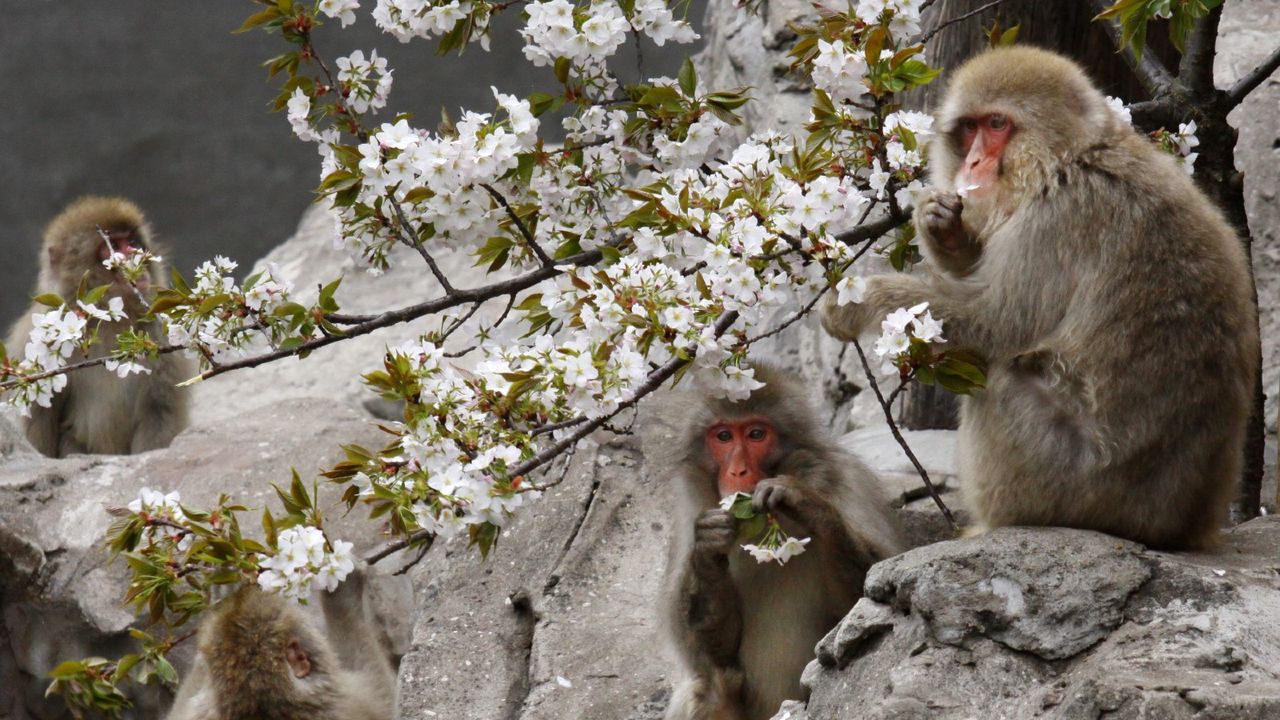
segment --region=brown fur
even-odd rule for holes
[[[849,340],[875,325],[888,311],[926,301],[943,323],[949,347],[969,347],[988,359],[988,387],[964,401],[958,451],[966,499],[981,526],[1055,525],[1099,530],[1162,548],[1195,548],[1213,544],[1238,475],[1254,372],[1258,325],[1250,296],[1247,260],[1232,228],[1175,161],[1114,116],[1080,68],[1066,58],[1033,48],[1004,48],[978,55],[957,72],[938,116],[939,138],[932,147],[933,197],[922,203],[915,218],[929,264],[920,271],[870,278],[864,304],[824,307],[823,325],[834,336]],[[952,132],[960,118],[995,112],[1009,116],[1015,128],[1003,156],[999,191],[989,200],[963,204],[962,219],[978,252],[948,257],[931,233],[946,214],[938,198],[952,190],[961,158]]]
[[[757,367],[757,377],[768,384],[741,403],[705,399],[693,407],[680,406],[678,418],[685,444],[670,461],[678,483],[677,532],[670,549],[664,594],[666,632],[678,651],[682,670],[667,716],[668,720],[754,720],[771,717],[783,700],[804,696],[799,677],[818,640],[835,625],[861,596],[863,578],[871,564],[903,550],[900,531],[875,477],[859,461],[839,448],[816,422],[799,389],[779,373]],[[813,538],[806,551],[781,567],[776,564],[759,565],[734,542],[726,553],[698,547],[711,532],[732,532],[732,523],[718,507],[717,469],[705,447],[704,430],[717,419],[731,421],[753,416],[770,418],[778,434],[778,448],[764,468],[777,488],[785,499],[779,517],[791,535]]]
[[[166,446],[188,423],[187,391],[175,386],[195,373],[195,365],[188,359],[171,352],[151,364],[152,373],[120,379],[101,366],[70,373],[66,388],[54,397],[51,408],[31,407],[31,417],[23,419],[23,429],[35,448],[46,455],[59,457],[74,453],[129,454]],[[35,294],[53,292],[72,302],[84,276],[86,288],[111,285],[107,297],[123,297],[126,312],[134,319],[145,313],[145,308],[128,284],[102,266],[97,254],[101,240],[96,228],[107,231],[137,228],[148,248],[159,254],[152,242],[150,225],[135,204],[122,198],[84,197],[72,203],[47,226],[41,247],[40,272]],[[49,310],[35,303],[11,328],[6,344],[9,354],[21,357],[32,329],[31,314]],[[89,357],[100,357],[114,347],[117,335],[130,327],[129,321],[103,324]],[[165,285],[165,269],[153,264],[150,275],[153,288]],[[73,355],[72,362],[85,358]]]
[[[324,594],[321,601],[325,618],[325,633],[319,632],[292,601],[247,586],[222,602],[212,612],[200,629],[196,660],[180,690],[168,720],[389,720],[396,716],[396,676],[365,606],[363,574],[356,572],[333,593]],[[310,663],[310,671],[302,677],[295,677],[285,655],[290,642],[298,642]]]

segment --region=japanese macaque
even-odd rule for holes
[[[216,606],[200,627],[196,657],[180,688],[167,720],[391,720],[397,716],[397,677],[366,602],[365,570],[356,570],[332,593],[321,593],[324,629],[318,628],[291,600],[250,587],[242,588]]]
[[[196,373],[191,361],[172,352],[149,364],[151,374],[134,374],[122,379],[100,366],[69,373],[66,387],[53,397],[51,408],[32,406],[30,418],[23,418],[24,431],[35,448],[46,455],[59,457],[74,453],[128,454],[166,446],[188,423],[188,393],[175,385]],[[131,202],[121,198],[85,197],[73,202],[47,226],[43,239],[36,293],[55,293],[72,302],[83,279],[87,288],[110,285],[106,298],[121,298],[130,320],[100,325],[99,340],[89,355],[97,358],[114,348],[116,336],[130,327],[132,321],[147,311],[139,295],[164,284],[165,270],[155,263],[137,282],[137,291],[123,278],[101,264],[114,252],[127,254],[135,249],[153,249],[151,231],[141,211]],[[6,345],[9,354],[20,357],[32,330],[31,314],[48,310],[35,303],[12,327]]]
[[[697,408],[680,407],[681,443],[676,471],[678,486],[676,533],[670,550],[664,591],[666,631],[680,656],[682,671],[666,716],[669,720],[754,720],[771,717],[783,700],[803,698],[800,676],[817,643],[861,597],[865,573],[872,564],[903,550],[900,530],[875,476],[856,458],[841,450],[818,424],[803,397],[780,373],[757,367],[757,378],[767,383],[741,403],[704,399]],[[811,539],[804,552],[784,564],[759,564],[739,546],[734,515],[718,507],[721,497],[737,492],[751,493],[756,511],[773,513],[790,536]]]
[[[838,339],[853,339],[896,308],[926,302],[941,321],[948,346],[971,348],[987,360],[987,387],[964,400],[957,450],[962,484],[978,529],[1011,525],[1055,525],[1098,530],[1164,549],[1201,548],[1213,543],[1241,468],[1244,434],[1256,367],[1257,320],[1251,299],[1247,260],[1234,231],[1176,161],[1117,117],[1077,65],[1055,54],[1029,47],[987,50],[957,71],[935,121],[940,132],[931,152],[932,190],[915,211],[915,224],[928,262],[922,271],[870,277],[863,304],[824,306],[823,326]]]

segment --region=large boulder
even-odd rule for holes
[[[48,672],[60,662],[95,655],[115,658],[134,649],[127,630],[137,622],[122,602],[129,573],[123,560],[112,563],[102,543],[111,520],[104,508],[128,504],[145,487],[180,492],[185,504],[208,508],[224,491],[250,507],[275,503],[271,483],[287,484],[292,469],[309,478],[341,458],[338,441],[377,444],[380,433],[362,413],[325,399],[288,400],[216,423],[198,424],[181,434],[169,448],[132,456],[75,456],[54,460],[32,451],[6,418],[0,417],[0,593],[3,615],[0,636],[8,640],[0,646],[0,718],[64,718],[61,698],[43,699]],[[398,656],[408,651],[413,596],[406,578],[381,575],[375,581],[375,604],[387,639]],[[336,506],[337,490],[321,486],[320,506],[329,510],[326,528],[336,536],[353,541],[360,555],[384,544],[378,525]],[[169,701],[166,692],[137,692],[137,717],[152,717]],[[247,534],[259,536],[256,512],[240,517]]]
[[[795,704],[777,715],[816,720],[839,718],[961,720],[975,717],[1070,720],[1099,717],[1232,720],[1280,717],[1280,556],[1280,519],[1267,517],[1228,530],[1221,548],[1211,553],[1163,554],[1100,533],[1056,528],[1006,528],[972,539],[936,543],[878,564],[867,577],[866,596],[817,646],[817,657],[804,672],[811,694],[806,707]]]

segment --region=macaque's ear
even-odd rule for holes
[[[286,648],[286,658],[289,665],[295,678],[303,678],[310,674],[312,667],[311,661],[308,654],[297,640],[295,639],[290,641]]]
[[[56,268],[62,266],[65,254],[62,244],[58,243],[50,243],[47,250],[50,266]]]

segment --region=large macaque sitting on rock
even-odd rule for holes
[[[323,593],[320,601],[325,620],[323,630],[312,623],[291,600],[246,586],[214,608],[199,629],[197,655],[181,686],[168,720],[393,720],[397,712],[398,684],[387,650],[382,646],[366,601],[367,570],[360,569],[350,575],[335,591]]]
[[[669,554],[665,590],[666,628],[680,655],[682,673],[666,716],[670,720],[756,720],[771,717],[784,699],[802,699],[800,676],[818,641],[844,616],[861,595],[865,573],[872,564],[904,549],[897,523],[873,473],[826,436],[807,407],[804,397],[778,374],[757,368],[757,378],[767,383],[742,402],[704,399],[697,408],[681,408],[682,448],[677,475],[676,534]],[[790,536],[811,538],[805,551],[784,564],[759,564],[739,546],[735,516],[718,505],[722,497],[738,492],[751,494],[755,511],[773,513]]]
[[[68,373],[66,387],[53,397],[51,408],[32,406],[30,418],[23,418],[24,431],[35,448],[46,455],[59,457],[74,453],[128,454],[166,446],[187,425],[187,391],[175,385],[193,375],[196,369],[189,360],[171,352],[150,363],[151,373],[118,378],[101,366]],[[99,326],[99,342],[92,348],[90,357],[99,357],[113,349],[117,337],[148,309],[138,295],[165,283],[165,270],[157,263],[138,281],[136,290],[122,277],[102,264],[114,252],[128,254],[136,250],[153,249],[150,229],[140,209],[123,198],[85,197],[72,203],[48,225],[43,238],[36,294],[54,293],[73,303],[83,278],[86,288],[110,285],[106,298],[122,298],[128,319]],[[32,330],[31,314],[49,310],[35,303],[13,326],[5,346],[10,354],[21,355]]]
[[[964,401],[958,449],[963,490],[981,529],[1009,525],[1055,525],[1098,530],[1166,549],[1204,547],[1214,540],[1240,470],[1245,429],[1256,367],[1257,326],[1245,254],[1233,230],[1177,162],[1116,117],[1079,67],[1063,57],[1030,47],[989,50],[966,63],[955,75],[938,116],[939,138],[930,150],[933,189],[915,211],[915,225],[928,261],[925,271],[870,277],[863,304],[824,306],[823,325],[835,337],[853,339],[895,309],[928,301],[951,346],[971,348],[988,361],[988,385]]]

